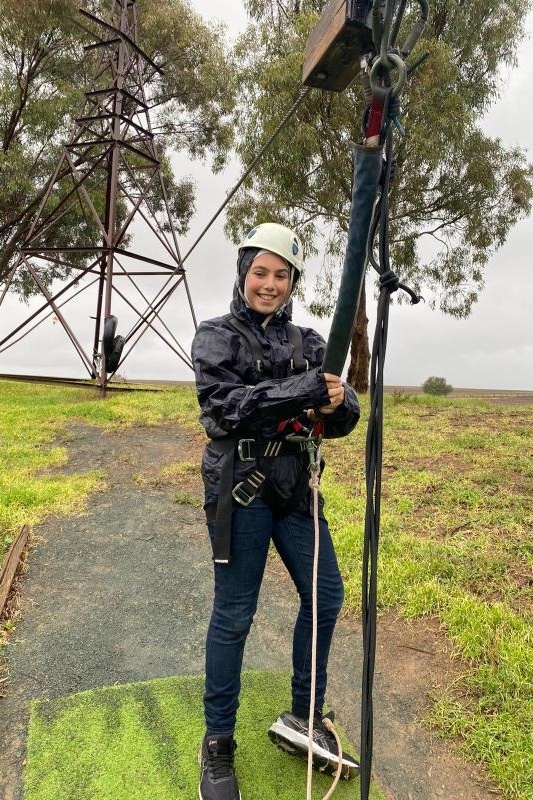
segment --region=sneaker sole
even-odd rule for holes
[[[286,753],[305,759],[308,757],[308,737],[282,724],[276,722],[269,728],[268,735],[272,742]],[[338,757],[314,743],[312,756],[313,766],[317,771],[332,775],[336,774],[339,761]],[[359,765],[343,761],[342,774],[343,779],[349,779],[359,774]]]
[[[203,796],[201,792],[201,786],[199,783],[198,790],[199,800],[204,800]],[[240,791],[239,792],[239,800],[242,800],[242,797]]]

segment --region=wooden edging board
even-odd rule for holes
[[[29,530],[28,526],[24,525],[19,534],[11,546],[4,561],[0,575],[0,617],[3,612],[11,587],[13,580],[19,565],[20,559],[27,542],[29,534]]]

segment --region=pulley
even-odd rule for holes
[[[385,0],[381,1],[378,9],[373,10],[373,0],[331,0],[324,10],[323,15],[309,37],[306,48],[306,57],[303,69],[302,81],[304,85],[339,92],[345,90],[359,72],[361,57],[373,48],[373,17],[379,12],[380,17],[384,12]]]

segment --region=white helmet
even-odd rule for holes
[[[299,277],[303,267],[303,250],[301,241],[294,231],[283,225],[276,223],[263,223],[256,226],[249,231],[245,238],[239,245],[239,258],[243,249],[252,248],[257,248],[261,250],[267,250],[280,256],[293,266],[295,271],[294,284]]]

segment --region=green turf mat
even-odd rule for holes
[[[24,800],[195,800],[198,796],[198,749],[204,730],[202,708],[203,676],[179,676],[139,683],[101,688],[50,701],[33,701],[31,709]],[[297,800],[306,796],[306,762],[286,755],[270,743],[266,731],[279,712],[289,705],[289,677],[286,673],[244,672],[242,678],[241,704],[236,738],[238,742],[236,768],[244,800]],[[342,781],[335,795],[336,800],[359,797],[358,779],[348,782]],[[332,782],[329,777],[315,773],[313,798],[322,799]],[[376,790],[372,796],[376,800],[381,796]]]

